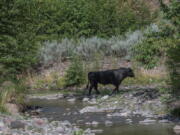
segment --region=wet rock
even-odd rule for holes
[[[129,116],[130,113],[129,112],[125,112],[121,113],[116,112],[116,113],[106,115],[109,117],[125,117]]]
[[[140,124],[152,124],[156,122],[156,120],[150,119],[146,119],[142,121],[139,121]]]
[[[99,134],[103,132],[103,130],[101,129],[95,129],[90,131],[93,133]]]
[[[180,125],[176,125],[173,129],[175,133],[179,135],[180,133]]]
[[[113,124],[112,121],[106,120],[105,123],[106,126],[111,126]]]
[[[88,106],[80,110],[80,113],[93,112],[97,112],[98,108],[95,106]]]
[[[89,122],[84,123],[87,125],[91,125],[91,123]]]
[[[157,122],[162,123],[169,123],[169,120],[163,119],[165,120],[160,120]]]
[[[25,123],[22,122],[18,120],[14,120],[16,121],[12,121],[10,124],[10,128],[15,129],[19,129],[20,128],[24,129],[25,127]]]
[[[63,98],[65,96],[63,94],[59,93],[60,94],[56,94],[42,95],[31,95],[27,96],[27,100],[34,99],[41,99],[54,100]]]
[[[105,97],[104,95],[101,99],[101,100],[105,100],[109,98],[109,96],[107,94]]]
[[[99,123],[100,122],[94,121],[91,123],[93,126],[97,126]]]
[[[97,104],[96,100],[97,99],[93,98],[89,101],[88,102],[88,103],[93,104]]]
[[[132,120],[130,119],[126,119],[126,123],[132,123]]]
[[[65,131],[63,127],[57,127],[56,130],[58,133],[64,133],[64,131]]]
[[[71,102],[75,102],[76,100],[76,98],[72,98],[67,100],[67,101]]]
[[[36,126],[41,128],[42,127],[46,124],[47,120],[44,120],[39,118],[35,118],[33,121],[35,125]]]
[[[83,98],[82,102],[83,101],[84,102],[88,102],[89,100],[89,98]]]
[[[4,123],[0,121],[0,130],[1,132],[4,128],[5,127]]]

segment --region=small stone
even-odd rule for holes
[[[89,101],[89,98],[83,98],[83,100],[81,101],[85,102]]]
[[[130,119],[126,119],[126,123],[132,123],[132,120]]]
[[[107,126],[111,126],[113,123],[112,122],[107,120],[106,122],[105,120],[105,125]]]
[[[63,127],[57,127],[56,130],[58,133],[64,133],[64,131],[65,131]]]
[[[25,128],[25,124],[22,122],[18,120],[14,120],[16,121],[12,121],[10,124],[10,128],[15,129],[21,128],[24,129]]]
[[[45,125],[45,121],[42,119],[35,119],[34,121],[37,127],[38,126],[43,127]]]
[[[162,123],[168,123],[170,121],[166,120],[160,120],[157,122]]]
[[[109,98],[109,96],[107,94],[105,97],[104,95],[101,99],[101,100],[105,100]]]
[[[66,100],[70,102],[75,102],[76,99],[75,98],[71,98],[71,99]]]
[[[90,131],[93,133],[99,134],[103,132],[103,130],[101,129],[95,129]]]
[[[95,121],[94,120],[91,124],[95,126],[96,126],[100,123],[96,121]]]
[[[3,122],[0,122],[0,131],[3,130],[4,126],[5,126]]]
[[[156,122],[156,120],[150,119],[146,119],[143,121],[139,121],[140,124],[151,124]]]
[[[91,125],[91,123],[89,122],[84,123],[87,125]]]

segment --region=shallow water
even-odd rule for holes
[[[164,123],[158,123],[146,125],[142,125],[138,122],[145,119],[145,118],[139,116],[127,117],[129,118],[123,117],[107,117],[107,114],[112,112],[91,113],[87,113],[81,114],[78,112],[88,104],[79,100],[78,100],[74,102],[69,102],[65,99],[57,100],[34,99],[30,101],[30,105],[36,105],[42,107],[41,110],[40,117],[45,117],[49,119],[51,121],[57,120],[61,121],[68,120],[68,121],[77,125],[81,128],[85,129],[89,128],[94,129],[101,129],[104,131],[101,133],[96,133],[99,135],[175,135],[173,132],[172,128],[174,124]],[[98,125],[88,125],[87,123],[95,121],[99,123]],[[105,121],[108,121],[106,120],[113,122],[113,124],[111,125],[105,125]],[[132,123],[127,124],[127,119],[131,119]],[[117,110],[112,111],[115,112],[119,110]]]

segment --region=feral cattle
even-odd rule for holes
[[[132,69],[130,68],[118,68],[120,69],[115,69],[103,71],[89,72],[88,75],[88,79],[87,90],[89,87],[89,95],[91,95],[91,92],[93,88],[95,89],[97,94],[101,94],[100,93],[98,90],[98,83],[106,85],[107,84],[111,84],[115,86],[115,88],[112,92],[111,94],[115,93],[113,92],[118,92],[119,90],[119,86],[123,80],[127,77],[134,77],[134,74]],[[89,85],[90,83],[90,87]]]

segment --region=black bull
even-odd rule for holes
[[[89,88],[89,95],[91,95],[91,92],[93,88],[95,89],[97,94],[101,94],[100,93],[98,90],[98,83],[106,85],[107,84],[111,84],[115,86],[115,88],[112,92],[113,95],[114,92],[118,92],[119,86],[123,80],[127,77],[134,77],[134,74],[132,69],[130,68],[118,68],[120,69],[115,69],[103,71],[91,72],[88,73],[88,81],[87,88],[88,90],[88,86]],[[90,87],[89,87],[89,83],[90,83]]]

